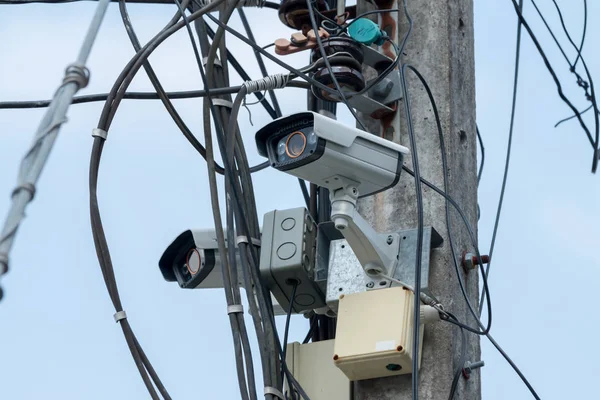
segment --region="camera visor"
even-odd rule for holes
[[[304,133],[300,131],[295,131],[285,138],[285,149],[286,153],[289,157],[293,159],[299,157],[305,151],[307,141]]]

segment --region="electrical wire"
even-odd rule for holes
[[[283,345],[283,352],[282,359],[286,359],[288,339],[289,330],[292,312],[298,286],[298,281],[292,285],[293,287],[289,303],[288,312],[287,312],[283,340],[282,347]],[[282,382],[284,378],[284,371],[282,367],[281,376]]]
[[[503,177],[501,188],[491,241],[489,253],[489,261],[486,268],[485,277],[489,279],[490,266],[493,260],[493,255],[501,214],[508,177],[510,162],[515,119],[516,113],[516,106],[518,90],[518,82],[520,63],[520,58],[522,23],[519,19],[517,26],[517,34],[515,56],[515,60],[511,112],[507,147]],[[482,295],[478,306],[481,313],[485,299]],[[523,11],[523,0],[519,0],[519,12]]]
[[[583,120],[578,110],[564,94],[561,84],[538,40],[520,10],[516,0],[511,0],[514,8],[519,18],[519,20],[528,33],[540,55],[542,58],[547,69],[551,75],[555,83],[559,96],[571,109],[576,116],[581,126],[584,130],[591,144],[594,148],[594,152],[592,164],[592,172],[595,173],[598,161],[598,149],[587,126]],[[596,130],[600,129],[600,124],[597,124]]]
[[[554,126],[555,128],[562,124],[563,123],[573,119],[576,118],[576,115],[572,115],[572,116],[565,118],[557,122]],[[584,110],[580,112],[580,116],[584,114],[593,108],[593,105],[591,105]]]
[[[411,149],[411,159],[414,176],[415,188],[417,207],[417,240],[415,262],[415,272],[414,291],[415,295],[414,308],[413,342],[412,353],[412,400],[418,400],[419,392],[418,388],[419,378],[419,353],[420,331],[420,307],[421,277],[421,264],[423,241],[423,231],[424,217],[420,170],[414,128],[412,122],[412,117],[410,101],[406,81],[405,70],[405,66],[402,66],[400,76],[401,83],[404,96],[404,106],[408,133]],[[405,16],[411,25],[412,19],[407,9],[407,1],[403,0]]]
[[[481,157],[479,169],[478,168],[477,180],[478,186],[479,186],[481,179],[485,161],[485,149],[483,141],[479,130],[478,125],[476,125],[476,132],[477,138],[480,148]]]
[[[117,312],[124,311],[121,303],[109,250],[100,215],[97,193],[99,166],[109,124],[107,120],[101,120],[95,135],[90,160],[89,190],[90,196],[90,216],[92,228],[92,233],[100,266],[109,295]],[[169,395],[141,348],[126,318],[119,322],[127,343],[138,370],[151,397],[156,400],[160,400],[154,386],[154,384],[165,399],[170,399]],[[166,36],[161,40],[166,39],[170,28],[177,23],[179,12],[156,37]],[[217,2],[210,4],[197,12],[197,17],[217,6],[221,0],[217,0]],[[133,59],[141,62],[139,66],[145,61],[140,55]],[[124,70],[120,77],[125,81],[128,71]],[[118,99],[118,93],[113,93],[108,96]],[[119,87],[119,79],[112,88]],[[153,45],[158,47],[159,41],[155,40]],[[103,118],[108,118],[108,114],[104,114]]]
[[[458,365],[454,374],[448,399],[453,400],[455,396],[459,381],[467,359],[467,349],[466,334],[463,328],[459,326],[461,333],[461,354],[459,360]],[[459,321],[454,315],[448,312],[445,312],[450,318],[457,322]]]
[[[481,260],[475,237],[471,226],[464,213],[453,199],[448,195],[447,174],[447,160],[445,147],[439,112],[432,93],[426,81],[416,68],[409,65],[405,66],[414,72],[422,83],[431,102],[436,122],[440,144],[440,149],[442,157],[442,166],[444,182],[444,191],[422,178],[421,181],[446,199],[446,219],[448,234],[452,256],[461,286],[462,293],[466,300],[473,317],[477,320],[480,326],[482,325],[472,307],[464,290],[458,268],[457,258],[454,250],[448,204],[451,204],[460,215],[468,232],[477,255],[478,259]],[[489,295],[489,288],[487,284],[487,278],[481,261],[479,265],[483,280],[484,288],[484,292],[487,296],[488,312],[490,318],[488,328],[483,332],[476,331],[465,324],[459,322],[454,315],[445,310],[440,310],[442,314],[442,320],[452,323],[467,331],[477,334],[486,336],[516,372],[529,389],[535,398],[539,399],[537,394],[526,378],[507,354],[488,332],[491,327],[491,307]],[[408,168],[403,166],[403,170],[414,176],[414,173]],[[450,399],[454,395],[452,389]],[[408,96],[408,91],[404,93]],[[460,365],[464,365],[463,361]]]

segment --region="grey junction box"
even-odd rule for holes
[[[261,242],[260,273],[265,283],[283,309],[288,311],[294,285],[297,285],[293,307],[293,311],[298,313],[326,306],[324,293],[315,282],[315,263],[317,226],[305,207],[284,210],[275,210],[265,214],[263,222],[263,231]]]

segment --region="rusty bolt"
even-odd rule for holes
[[[465,365],[462,371],[463,376],[465,379],[469,379],[471,374],[473,370],[478,369],[486,365],[484,361],[479,361],[472,363],[470,361],[466,361]]]
[[[463,251],[462,261],[462,265],[466,272],[467,272],[472,269],[475,269],[480,265],[478,261],[479,261],[476,255],[472,253],[464,252]],[[490,261],[490,257],[487,255],[481,255],[481,258],[482,264],[488,264]]]

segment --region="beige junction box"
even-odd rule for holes
[[[333,364],[333,354],[334,340],[325,340],[325,341],[303,344],[296,342],[287,344],[286,363],[291,373],[300,384],[308,396],[312,400],[351,400],[351,381]],[[283,391],[288,391],[289,388],[287,384]]]
[[[412,373],[412,352],[414,317],[414,294],[398,286],[384,289],[380,289],[340,296],[333,360],[336,366],[352,381]],[[423,327],[420,328],[420,342],[422,348]]]

